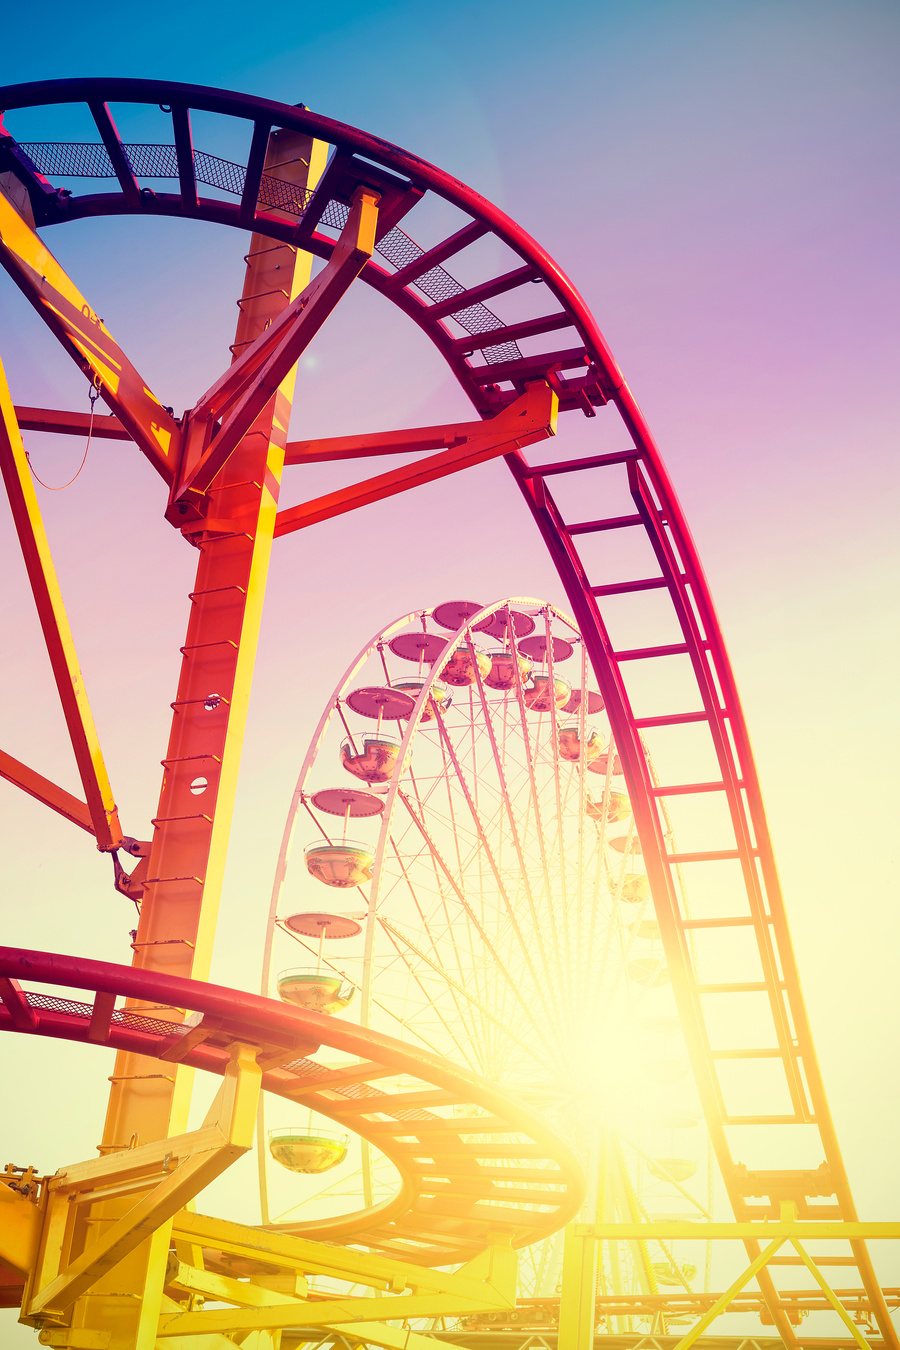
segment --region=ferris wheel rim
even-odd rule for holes
[[[582,684],[579,689],[574,689],[574,679],[569,675],[571,694],[578,694],[577,708],[568,713],[552,712],[549,718],[549,744],[555,744],[557,732],[562,730],[568,716],[570,723],[576,719],[582,744],[586,743],[585,732],[589,707],[588,661],[575,620],[560,607],[532,596],[514,596],[499,599],[468,614],[465,620],[444,643],[439,654],[430,659],[430,668],[427,674],[420,670],[417,682],[420,686],[414,713],[406,719],[407,726],[399,748],[389,788],[388,798],[379,827],[379,840],[375,850],[379,870],[385,862],[385,849],[393,828],[393,815],[397,809],[401,793],[401,777],[405,763],[412,759],[413,751],[421,726],[421,716],[436,685],[442,685],[446,667],[460,648],[473,647],[491,616],[502,611],[511,614],[521,611],[544,616],[545,625],[557,624],[551,638],[549,625],[538,628],[545,636],[532,639],[534,644],[547,648],[549,654],[547,679],[556,679],[553,665],[555,652],[558,657],[572,655],[573,644],[582,644],[580,663]],[[495,716],[508,699],[517,704],[522,723],[513,715],[513,724],[526,739],[536,734],[540,740],[539,728],[532,715],[527,716],[521,701],[521,687],[517,699],[511,690],[503,698],[486,700],[480,676],[478,680],[480,699],[473,696],[471,714],[467,710],[468,706],[465,699],[448,712],[439,714],[438,724],[443,727],[445,717],[459,710],[463,720],[455,729],[453,734],[465,741],[468,717],[483,713],[485,722],[490,722],[489,707]],[[388,883],[383,871],[373,871],[368,897],[368,918],[371,927],[376,915],[381,926],[387,930],[394,931],[388,915],[382,912],[379,905],[383,885]],[[385,633],[396,632],[398,627],[418,620],[422,622],[424,631],[426,621],[432,617],[437,606],[429,610],[415,611],[383,629],[366,644],[364,651],[374,656]],[[577,777],[579,790],[573,799],[566,798],[567,810],[575,810],[578,820],[584,815],[582,799],[587,790],[586,763],[580,762]],[[604,812],[613,773],[614,755],[614,743],[610,742],[606,749],[607,771],[604,777]],[[360,669],[360,662],[351,664],[349,675],[339,682],[330,704],[346,693]],[[552,1115],[556,1109],[552,1103],[553,1093],[549,1086],[547,1090],[538,1090],[534,1097],[535,1104]],[[675,1181],[674,1188],[698,1213],[707,1214],[707,1207]],[[505,626],[507,632],[512,629],[507,648],[514,667],[518,668],[515,626],[507,620]],[[514,1041],[530,1055],[534,1047],[525,1043],[504,1023],[497,1021],[507,1039]],[[549,757],[554,767],[552,777],[557,786],[561,764],[559,756],[554,754]],[[597,827],[600,853],[604,848],[605,818]],[[630,1140],[625,1139],[631,1154],[643,1158],[648,1156]],[[388,671],[386,663],[384,667],[386,684],[396,682],[396,669]],[[616,893],[613,897],[613,914],[618,910],[618,894],[621,889],[621,874],[616,884]],[[530,1101],[529,1093],[507,1083],[507,1089]],[[474,1004],[478,1000],[468,991],[458,988],[456,992]],[[627,950],[625,950],[618,967],[619,975],[624,979]],[[642,1277],[654,1282],[656,1278],[647,1261],[643,1262],[647,1268]],[[453,980],[447,971],[441,971],[437,977],[452,986]],[[316,756],[310,755],[307,767],[307,778],[316,765]],[[428,1041],[420,1038],[412,1027],[414,1043],[429,1045]],[[629,943],[633,941],[638,925],[631,925]],[[492,754],[496,757],[499,752],[491,733]],[[296,1230],[295,1220],[282,1225],[288,1230]],[[629,850],[625,849],[622,859],[622,872],[627,862]],[[558,638],[559,626],[567,633],[564,642]],[[323,743],[320,736],[316,746],[317,755],[322,752]],[[628,828],[628,840],[632,836],[634,829],[633,819]],[[489,1011],[479,1005],[482,1016],[490,1016]],[[395,655],[410,657],[409,653],[395,651]],[[668,1175],[662,1175],[662,1183],[668,1181]],[[541,1256],[542,1270],[547,1260]],[[520,686],[524,678],[520,671],[519,680]],[[428,927],[426,919],[421,917],[427,931]],[[625,1162],[620,1160],[619,1167],[625,1167]],[[427,959],[420,950],[419,958]],[[470,1066],[477,1071],[477,1067],[469,1061]],[[406,884],[413,886],[413,882],[408,880]],[[437,973],[438,967],[433,965],[433,970]],[[348,1184],[345,1179],[344,1191]],[[403,849],[402,841],[398,846]]]
[[[309,779],[327,731],[355,677],[368,659],[383,646],[386,639],[418,620],[424,623],[433,611],[429,609],[416,609],[388,623],[361,647],[340,676],[322,712],[303,759],[287,814],[272,889],[266,932],[261,980],[261,994],[268,997],[271,986],[277,917],[297,822]],[[446,660],[463,644],[469,640],[477,625],[503,609],[530,608],[553,614],[571,629],[578,632],[574,620],[557,606],[533,596],[505,597],[479,608],[455,634],[450,634],[441,650],[440,660],[432,664],[406,723],[398,754],[397,763],[385,801],[373,865],[369,894],[366,898],[367,916],[367,950],[373,939],[375,912],[385,850],[397,801],[397,792],[403,768],[409,758],[422,717]],[[264,1143],[266,1131],[266,1105],[261,1093],[258,1118],[258,1184],[264,1221],[268,1223],[269,1209],[268,1155]],[[361,1025],[368,1026],[370,989],[364,985],[360,1001]],[[299,1233],[304,1224],[297,1222],[286,1226]]]

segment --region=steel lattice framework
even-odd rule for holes
[[[119,866],[119,888],[142,902],[134,974],[118,982],[97,969],[90,1015],[34,1002],[16,987],[17,971],[56,980],[63,959],[6,953],[2,969],[3,1026],[20,1032],[69,1027],[120,1049],[104,1141],[107,1190],[89,1201],[109,1240],[89,1244],[82,1229],[66,1238],[63,1267],[42,1287],[31,1265],[25,1311],[58,1345],[99,1344],[79,1337],[102,1323],[110,1346],[151,1345],[158,1316],[161,1336],[291,1325],[296,1307],[272,1311],[271,1299],[238,1314],[187,1312],[161,1290],[173,1220],[183,1288],[206,1289],[168,1202],[137,1224],[111,1180],[129,1143],[184,1135],[190,1075],[160,1075],[147,1038],[138,1045],[114,1024],[112,985],[139,1011],[150,994],[141,981],[206,979],[267,567],[273,539],[502,455],[559,573],[603,698],[622,763],[682,1024],[716,1156],[738,1221],[776,1219],[786,1204],[802,1220],[853,1224],[857,1218],[812,1042],[747,730],[709,590],[677,497],[642,416],[584,300],[545,251],[507,216],[468,187],[402,149],[307,110],[191,85],[127,79],[86,79],[8,86],[0,94],[6,112],[56,104],[87,104],[101,143],[20,145],[6,130],[0,137],[0,262],[110,407],[94,434],[134,441],[167,485],[166,519],[201,550],[158,812],[148,844],[123,835],[90,716],[19,429],[84,432],[83,415],[13,406],[4,389],[0,461],[84,785],[84,803],[4,754],[2,774],[95,835],[99,848],[141,859],[130,876]],[[181,420],[164,408],[32,228],[125,213],[174,216],[227,225],[253,234],[232,365]],[[327,440],[288,441],[294,363],[356,277],[396,304],[434,343],[475,408],[472,422]],[[414,463],[279,511],[281,469],[300,464],[422,451]],[[615,452],[532,463],[523,450],[555,432],[557,413],[598,414],[619,415],[633,443]],[[233,1057],[231,1147],[238,1148],[249,1060],[271,1049],[257,1021],[220,1031],[205,1011],[196,1040],[222,1035]],[[252,127],[247,164],[232,164],[192,148],[191,112],[238,119]],[[805,1168],[747,1167],[734,1158],[734,1132],[746,1125],[777,1155],[782,1132],[806,1128],[812,1162]],[[171,119],[171,145],[123,145],[108,104],[159,105]],[[473,1196],[469,1221],[439,1213],[406,1225],[422,1252],[448,1252],[453,1231],[478,1240],[489,1230]],[[465,225],[426,249],[413,241],[415,209],[434,196],[463,212]],[[863,1240],[853,1228],[848,1251],[886,1345],[899,1345]],[[465,287],[452,276],[454,259],[487,238],[516,265]],[[598,540],[642,538],[647,562],[624,575],[595,560]],[[710,803],[690,848],[672,849],[664,810]],[[649,636],[638,648],[616,645],[611,615],[619,600],[639,608]],[[732,1069],[751,1061],[766,1065],[752,1108],[734,1106]],[[786,1344],[799,1343],[767,1267],[757,1277],[773,1323]],[[715,979],[716,939],[725,933],[747,975]],[[111,191],[75,193],[50,181],[63,174],[116,180]],[[507,1289],[495,1249],[492,1266],[473,1264],[470,1281]],[[556,478],[580,501],[599,503],[573,518],[554,499]],[[164,1022],[205,1005],[182,985]],[[682,903],[687,872],[707,898],[690,916]],[[676,733],[688,747],[679,759],[656,751]],[[367,1334],[377,1344],[401,1344],[385,1326]],[[144,1300],[124,1309],[117,1278]],[[147,1167],[166,1167],[147,1142]],[[326,264],[310,281],[310,254]],[[291,286],[271,271],[287,262]],[[759,1255],[759,1239],[746,1237],[751,1259]],[[357,1317],[377,1316],[366,1298]],[[195,792],[201,760],[205,795]],[[664,777],[651,774],[650,750]]]

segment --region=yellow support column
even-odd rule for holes
[[[585,1225],[573,1224],[566,1228],[564,1246],[559,1331],[559,1344],[567,1350],[592,1350],[594,1334],[595,1306],[595,1291],[597,1267],[597,1243]]]
[[[202,979],[208,978],[270,556],[295,374],[292,368],[229,460],[209,494],[212,529],[203,533],[204,520],[196,522],[201,551],[171,735],[149,861],[140,875],[147,878],[133,962],[143,969]],[[103,1345],[104,1350],[154,1350],[163,1298],[171,1228],[169,1219],[80,1296],[66,1316],[69,1325],[46,1329],[59,1346]],[[104,1155],[185,1133],[194,1071],[182,1066],[162,1065],[125,1052],[118,1054],[101,1150]],[[234,350],[235,360],[310,281],[311,256],[260,235],[252,235]],[[316,183],[325,166],[326,145],[280,129],[270,135],[265,172],[303,191]],[[126,1203],[110,1199],[93,1207],[84,1235],[89,1247],[122,1218]],[[210,784],[203,797],[191,797],[191,780],[203,776]],[[157,1009],[153,1016],[181,1021],[178,1010]],[[222,695],[215,707],[204,707],[203,695]],[[227,1344],[216,1337],[208,1346]]]

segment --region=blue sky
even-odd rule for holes
[[[898,1187],[884,1175],[897,1107],[895,957],[897,948],[896,761],[897,175],[899,7],[876,0],[577,2],[558,10],[532,2],[267,6],[186,3],[87,11],[56,3],[5,14],[1,82],[119,73],[217,85],[308,106],[408,147],[495,199],[557,257],[589,302],[657,436],[701,548],[744,696],[779,855],[813,1023],[859,1206],[872,1219],[897,1213]],[[354,526],[333,524],[292,543],[272,575],[216,976],[254,987],[246,906],[266,892],[281,822],[309,728],[349,653],[396,613],[462,593],[485,600],[523,591],[558,599],[558,585],[495,465],[486,466],[441,497],[426,488],[412,506],[379,508]],[[74,489],[44,504],[114,781],[132,820],[151,816],[192,560],[179,552],[141,468],[105,442]],[[188,405],[223,365],[240,285],[242,241],[214,227],[100,220],[48,231],[48,240],[166,403]],[[326,328],[301,375],[292,434],[335,433],[466,417],[466,408],[428,351],[366,296]],[[4,827],[26,846],[11,859],[8,885],[35,902],[7,915],[8,942],[47,947],[49,928],[68,949],[121,960],[124,920],[110,896],[105,862],[4,787]],[[0,523],[0,553],[9,578],[1,623],[26,635],[6,666],[0,745],[74,787],[7,521]],[[17,401],[81,408],[85,391],[5,278],[0,278],[0,349]],[[40,1128],[23,1121],[10,1155],[39,1145],[42,1166],[60,1162],[47,1119],[53,1097],[23,1049],[8,1050],[32,1085]],[[91,1153],[100,1111],[87,1093],[69,1141],[74,1157]],[[76,451],[71,443],[42,444],[33,450],[56,482]],[[31,137],[79,137],[63,113],[27,123]],[[332,562],[328,592],[297,583]],[[153,135],[149,119],[126,122],[142,140]],[[291,675],[301,665],[308,681],[299,700]],[[386,548],[400,534],[402,566]]]

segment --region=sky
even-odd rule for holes
[[[5,16],[1,83],[80,75],[134,75],[210,84],[307,106],[404,146],[469,183],[517,219],[558,260],[589,303],[660,443],[710,580],[750,726],[820,1060],[859,1209],[866,1219],[896,1218],[897,1010],[897,576],[897,66],[900,7],[880,0],[639,0],[631,5],[575,0],[559,15],[530,0],[453,4],[270,4],[259,21],[247,7],[186,1],[84,15],[52,0],[43,7],[39,42],[23,7]],[[370,635],[399,614],[452,597],[563,596],[502,465],[492,465],[281,541],[273,564],[212,978],[255,989],[266,905],[282,822],[307,740],[338,673]],[[40,495],[125,830],[140,836],[154,810],[195,556],[164,523],[158,479],[127,444],[100,442],[70,490]],[[128,219],[79,222],[46,232],[47,241],[166,404],[188,407],[225,365],[242,277],[244,240],[215,225]],[[467,418],[467,404],[420,336],[371,294],[351,294],[303,359],[291,436],[325,435]],[[0,782],[5,943],[126,961],[131,915],[88,837]],[[21,1089],[3,1157],[47,1169],[92,1153],[101,1126],[108,1068],[87,1048],[55,1049],[11,1037],[0,1048]],[[76,792],[78,783],[8,515],[0,511],[2,747]],[[0,351],[16,402],[87,409],[84,385],[6,277],[0,277]],[[29,438],[33,461],[49,482],[65,482],[82,455],[75,439]],[[62,111],[7,120],[21,139],[97,139]],[[163,118],[122,112],[119,129],[136,140],[163,139]],[[195,145],[228,156],[230,143],[206,141],[198,124]],[[560,427],[580,453],[588,424]]]

